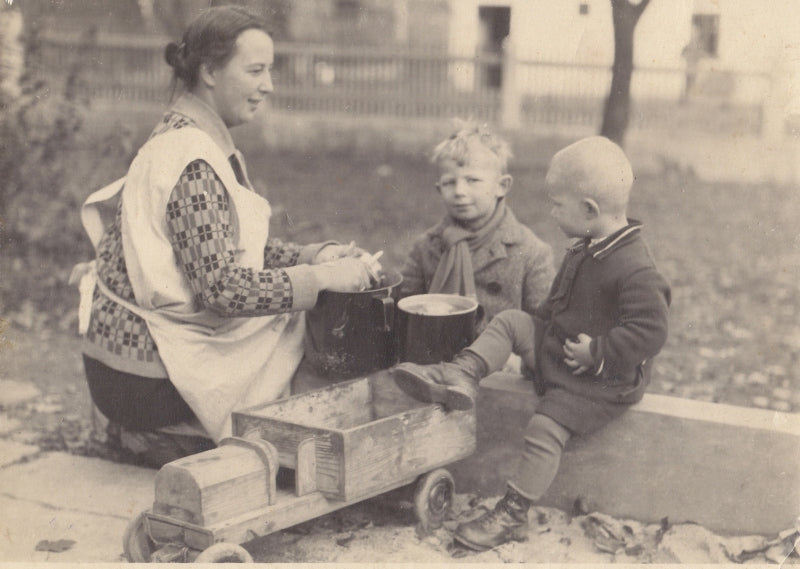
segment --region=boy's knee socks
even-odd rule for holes
[[[524,440],[524,447],[514,476],[509,482],[509,486],[530,500],[536,501],[546,492],[557,474],[563,449],[571,434],[567,429],[545,415],[535,414],[526,428]]]

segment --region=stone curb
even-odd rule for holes
[[[630,412],[598,433],[570,441],[554,484],[542,500],[542,504],[571,511],[576,498],[582,497],[592,509],[625,518],[654,523],[666,517],[672,522],[695,522],[719,533],[771,535],[791,527],[800,512],[800,415],[695,401],[648,393]],[[452,467],[460,491],[473,491],[487,496],[501,494],[518,456],[521,433],[537,403],[532,384],[516,376],[498,373],[483,380],[478,408],[478,452]]]

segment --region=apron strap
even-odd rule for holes
[[[88,197],[82,206],[81,211],[81,220],[84,228],[96,250],[105,230],[105,226],[99,211],[98,204],[109,200],[117,196],[123,188],[126,178],[123,177],[93,193]]]
[[[82,205],[80,214],[82,224],[96,252],[105,229],[98,205],[117,196],[124,186],[125,178],[124,176],[90,195]],[[96,259],[89,262],[79,263],[74,266],[68,279],[69,284],[78,286],[80,295],[78,314],[78,322],[79,334],[85,335],[88,330],[93,294],[98,282],[96,267]],[[113,296],[103,285],[102,290],[108,295]],[[112,298],[118,302],[122,301],[115,294]]]

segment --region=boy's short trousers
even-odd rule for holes
[[[549,387],[541,397],[536,409],[536,413],[540,413],[549,417],[569,430],[576,435],[582,435],[597,431],[624,413],[632,406],[628,403],[615,403],[585,398],[559,387]]]

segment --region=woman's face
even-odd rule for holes
[[[259,106],[269,93],[273,92],[271,70],[274,60],[274,48],[272,39],[263,31],[256,29],[249,29],[241,33],[237,39],[235,53],[225,66],[211,70],[209,74],[213,82],[212,99],[218,113],[228,128],[252,121]]]

